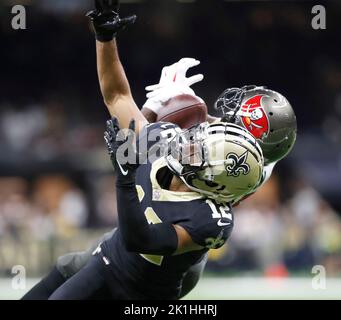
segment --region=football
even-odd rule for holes
[[[181,128],[185,129],[206,121],[208,111],[206,105],[200,98],[190,95],[186,94],[182,94],[174,97],[170,99],[166,104],[165,102],[165,107],[160,110],[157,116],[157,121],[169,122],[178,124]]]

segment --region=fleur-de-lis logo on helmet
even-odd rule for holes
[[[241,173],[245,175],[249,174],[250,169],[249,165],[246,162],[248,154],[247,150],[245,153],[243,153],[239,158],[237,154],[233,153],[229,153],[226,157],[227,160],[232,160],[232,164],[229,164],[225,166],[226,171],[228,176],[230,175],[236,177],[238,177]]]

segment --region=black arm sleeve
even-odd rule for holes
[[[117,205],[118,209],[119,225],[126,248],[128,251],[149,254],[171,255],[176,251],[178,244],[178,238],[174,226],[169,223],[162,223],[153,225],[149,225],[140,204],[135,185],[135,173],[129,173],[126,177],[118,174],[116,182],[117,188]]]

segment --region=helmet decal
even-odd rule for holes
[[[256,95],[247,100],[243,105],[241,109],[241,119],[244,126],[256,139],[261,139],[267,136],[269,132],[269,121],[267,117],[266,113],[263,107],[262,108],[261,100],[265,95]]]
[[[238,177],[242,172],[245,176],[249,173],[250,169],[249,165],[246,162],[248,154],[247,150],[245,153],[243,153],[239,158],[237,154],[233,153],[229,153],[226,157],[227,160],[232,160],[232,164],[229,164],[225,166],[226,171],[228,176],[230,175],[236,177]]]

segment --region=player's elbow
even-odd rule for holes
[[[125,97],[130,96],[130,92],[129,88],[126,88],[122,86],[117,86],[113,87],[110,83],[109,85],[105,82],[101,82],[100,85],[102,95],[104,102],[107,106],[112,106],[117,104],[120,100],[125,99]]]
[[[102,91],[102,94],[103,100],[105,104],[108,108],[112,107],[116,105],[118,100],[119,100],[119,94],[110,93],[106,93]]]

